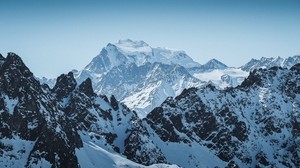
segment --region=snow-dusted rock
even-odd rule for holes
[[[300,115],[300,64],[296,64],[291,69],[286,69],[278,67],[274,67],[267,69],[253,70],[250,74],[239,87],[220,90],[210,84],[200,89],[192,88],[183,91],[180,95],[175,98],[169,98],[159,107],[150,112],[144,120],[151,128],[155,133],[150,136],[154,143],[158,145],[168,161],[184,167],[255,167],[300,167],[300,162],[299,145],[300,141],[299,137]]]
[[[97,95],[93,92],[92,83],[89,78],[84,81],[80,84],[77,84],[72,72],[58,76],[55,86],[51,89],[46,84],[42,85],[38,82],[28,68],[25,66],[20,57],[13,53],[9,53],[0,66],[0,163],[0,167],[91,167],[145,167],[145,165],[152,165],[149,167],[176,167],[175,165],[159,164],[154,163],[167,163],[165,158],[157,146],[151,141],[147,142],[154,152],[142,155],[148,159],[150,155],[152,160],[140,161],[143,165],[129,161],[126,157],[136,161],[135,159],[129,157],[125,141],[135,129],[142,127],[141,122],[136,113],[129,110],[126,106],[119,102],[112,96],[109,99],[105,96]]]

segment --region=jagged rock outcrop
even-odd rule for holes
[[[5,163],[2,166],[15,167],[16,160],[26,158],[22,166],[29,167],[33,165],[43,165],[44,159],[48,162],[52,163],[52,167],[79,167],[75,153],[75,148],[83,146],[80,139],[76,138],[76,132],[69,127],[67,117],[56,105],[55,99],[41,87],[40,83],[35,79],[30,71],[24,64],[20,57],[13,53],[9,53],[1,67],[0,74],[1,108],[0,116],[1,118],[1,139],[6,139],[6,143],[2,143],[5,149],[8,145],[11,150],[2,151],[1,156],[3,158],[11,158]],[[19,139],[23,140],[19,143],[10,143]],[[23,149],[30,146],[31,150]],[[13,154],[17,151],[18,155]],[[58,131],[59,130],[64,130],[64,132]]]

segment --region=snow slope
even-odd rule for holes
[[[138,164],[125,158],[120,156],[119,154],[115,154],[107,151],[99,146],[91,142],[84,142],[83,148],[77,149],[76,150],[76,154],[79,159],[79,163],[81,167],[85,168],[98,168],[99,166],[109,168],[129,168],[127,167],[134,168],[177,168],[179,167],[175,165],[161,164],[154,164],[149,166],[145,166],[140,164]]]
[[[170,65],[159,63],[148,63],[139,67],[135,64],[121,65],[112,69],[106,74],[102,78],[99,82],[94,84],[96,92],[107,95],[113,95],[119,100],[126,104],[130,109],[137,111],[139,116],[143,118],[155,107],[159,106],[167,97],[171,96],[175,96],[181,93],[183,89],[191,87],[197,87],[203,85],[203,82],[192,76],[188,72],[185,68],[179,65]]]

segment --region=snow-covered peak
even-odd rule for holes
[[[215,59],[212,59],[210,60],[205,64],[204,65],[196,66],[189,68],[188,69],[189,72],[194,75],[196,74],[200,74],[200,73],[202,74],[206,72],[210,72],[216,70],[224,70],[228,68],[228,66],[219,61]]]
[[[148,44],[143,41],[135,41],[128,39],[124,39],[126,40],[120,40],[114,45],[116,46],[124,52],[127,53],[144,52],[151,52],[151,48]]]
[[[125,64],[129,64],[133,63],[139,66],[144,65],[147,63],[152,63],[157,62],[170,65],[174,64],[178,64],[186,68],[190,68],[200,66],[200,64],[196,62],[183,51],[166,48],[162,48],[160,47],[154,48],[149,45],[143,41],[135,41],[128,39],[124,40],[119,40],[119,42],[115,44],[110,43],[105,47],[102,50],[99,55],[95,57],[89,65],[87,65],[85,69],[98,74],[102,74],[107,72],[114,67]]]
[[[286,58],[284,61],[284,63],[282,64],[286,65],[284,66],[288,68],[293,66],[298,63],[300,63],[300,55],[294,55],[296,56]]]
[[[147,43],[141,40],[136,41],[129,39],[125,39],[123,40],[119,40],[117,44],[116,42],[116,45],[121,46],[127,46],[138,47],[149,46]]]

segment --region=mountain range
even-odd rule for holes
[[[247,77],[252,70],[262,68],[270,68],[273,66],[279,66],[289,68],[293,65],[300,62],[300,56],[294,56],[286,59],[280,58],[262,58],[258,60],[253,59],[241,67],[229,67],[217,60],[213,59],[202,65],[196,62],[183,51],[159,47],[154,48],[143,41],[135,41],[128,39],[124,40],[120,40],[115,44],[110,43],[105,47],[101,51],[83,70],[73,70],[76,81],[80,83],[86,79],[91,77],[94,89],[97,94],[114,95],[118,101],[122,102],[131,109],[136,111],[140,118],[144,118],[152,110],[163,102],[168,96],[177,96],[185,89],[192,87],[201,87],[210,84],[214,84],[217,88],[222,89],[229,87],[235,87],[241,84],[243,80]],[[41,83],[47,83],[50,87],[54,86],[56,79],[39,78]]]
[[[198,87],[190,87],[173,97],[168,97],[158,106],[153,109],[143,118],[138,117],[137,113],[118,101],[115,96],[105,96],[94,92],[92,79],[88,78],[78,84],[73,72],[60,75],[56,80],[55,85],[51,87],[38,81],[19,56],[9,52],[6,58],[0,55],[0,163],[0,167],[148,167],[217,167],[300,167],[300,161],[300,130],[300,64],[296,64],[289,68],[275,67],[263,69],[255,69],[249,72],[249,76],[238,86],[220,89],[212,83],[207,83]],[[173,79],[189,74],[184,66],[178,65],[159,64],[154,62],[138,66],[134,64],[123,65],[125,69],[136,68],[146,66],[142,69],[167,69],[177,75]],[[139,75],[126,74],[130,77],[148,76],[147,70]],[[190,75],[183,79],[195,79]],[[113,72],[114,67],[104,75]],[[155,79],[149,76],[147,80]],[[125,81],[129,82],[126,75]],[[112,74],[112,78],[118,74]]]

